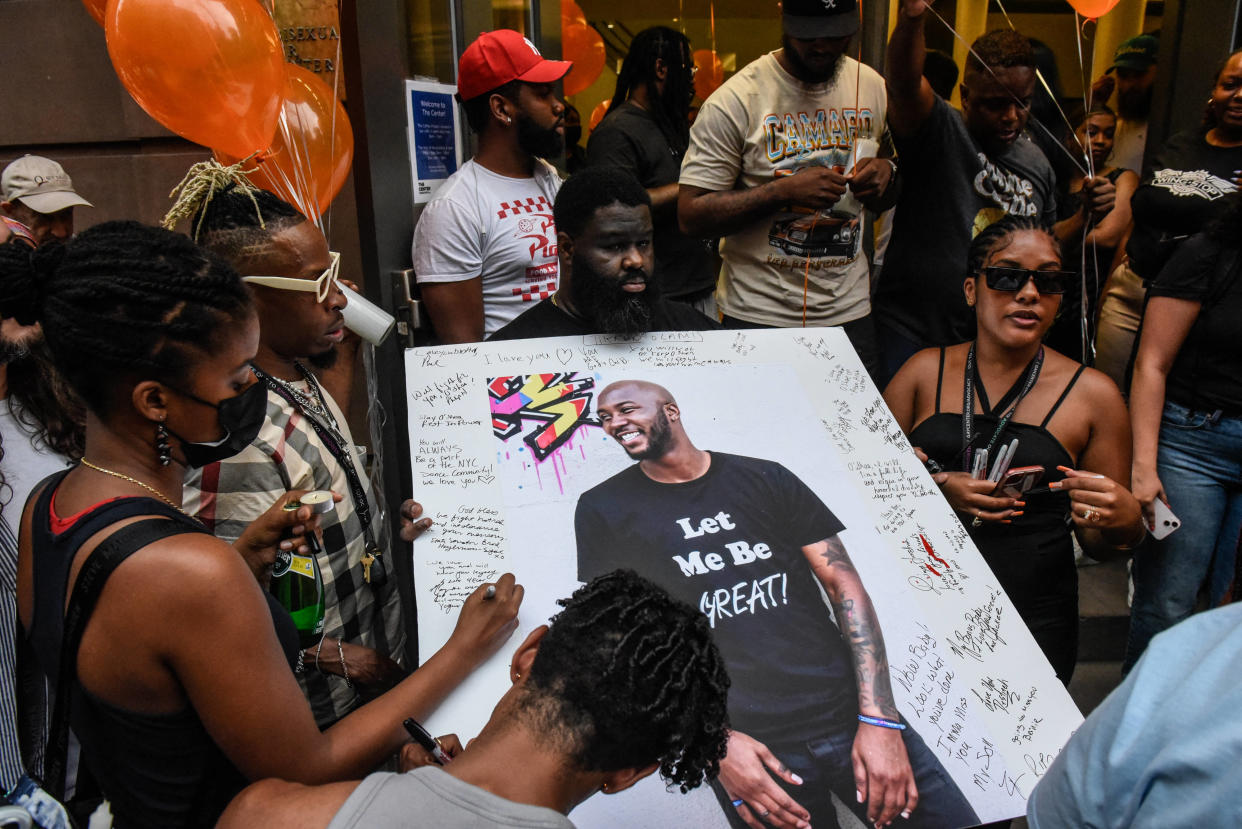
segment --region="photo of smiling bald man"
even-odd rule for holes
[[[734,826],[838,826],[830,791],[871,825],[954,827],[977,824],[975,812],[935,756],[898,712],[893,696],[883,638],[872,602],[838,535],[846,526],[802,480],[778,462],[698,449],[686,433],[677,401],[665,387],[641,380],[622,380],[604,387],[596,402],[600,427],[636,463],[580,495],[575,514],[579,580],[625,566],[654,581],[707,615],[731,677],[729,712],[733,730],[714,790],[727,818]]]

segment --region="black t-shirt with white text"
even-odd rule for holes
[[[620,568],[633,569],[706,615],[732,678],[728,709],[733,728],[769,739],[806,735],[816,727],[851,726],[858,712],[856,682],[849,652],[801,547],[835,536],[844,526],[803,482],[780,463],[714,452],[707,473],[694,481],[670,485],[649,479],[637,463],[581,495],[575,517],[580,581]]]
[[[1051,226],[1057,213],[1053,169],[1041,150],[1023,134],[1002,152],[989,157],[970,134],[960,113],[938,97],[931,113],[914,137],[895,137],[902,187],[895,211],[891,239],[885,257],[874,305],[876,321],[927,347],[956,344],[974,336],[974,313],[966,304],[962,286],[967,273],[969,245],[976,234],[1008,214],[1035,218]]]
[[[1217,147],[1208,143],[1203,131],[1187,131],[1172,136],[1155,157],[1131,199],[1134,225],[1126,250],[1131,269],[1145,281],[1154,280],[1181,242],[1204,229],[1227,209],[1228,195],[1237,190],[1234,171],[1242,169],[1242,147]]]

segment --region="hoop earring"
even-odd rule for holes
[[[168,438],[168,433],[162,421],[157,424],[156,432],[156,436],[154,444],[158,462],[163,467],[169,466],[171,462],[171,453]]]

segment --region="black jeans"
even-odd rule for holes
[[[871,378],[878,386],[881,382],[881,364],[878,344],[873,317],[869,314],[861,318],[844,323],[839,327],[843,329]],[[749,322],[724,314],[721,321],[725,329],[766,329],[779,327]]]
[[[830,794],[832,792],[867,825],[865,804],[857,804],[851,754],[856,730],[852,727],[840,732],[813,736],[802,741],[785,743],[766,743],[770,751],[804,780],[801,786],[788,785],[778,778],[773,778],[789,795],[810,812],[810,824],[817,829],[836,829],[839,825]],[[901,732],[919,795],[919,802],[909,820],[895,819],[893,827],[926,827],[930,829],[949,829],[975,826],[980,822],[976,813],[937,757],[911,727]],[[731,825],[740,829],[746,826],[718,781],[712,787]],[[762,735],[752,734],[757,739],[763,741]],[[875,726],[859,725],[865,729]]]

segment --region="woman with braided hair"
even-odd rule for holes
[[[91,228],[68,243],[18,255],[0,245],[0,310],[23,323],[40,322],[58,368],[88,409],[82,464],[48,479],[33,493],[21,520],[17,582],[18,608],[24,636],[67,708],[85,763],[111,802],[118,827],[209,827],[246,780],[274,776],[314,783],[356,777],[379,765],[404,742],[401,719],[426,713],[471,669],[474,649],[499,646],[513,630],[522,592],[509,575],[499,580],[494,599],[484,602],[482,588],[467,599],[454,636],[413,677],[322,733],[297,687],[289,662],[298,645],[286,618],[284,632],[256,577],[270,566],[273,556],[246,558],[181,511],[181,482],[187,468],[228,456],[249,443],[262,420],[264,392],[249,368],[259,343],[251,295],[235,271],[183,236],[131,222],[111,222]],[[55,723],[45,783],[57,795],[63,781],[63,743]],[[274,539],[292,524],[309,524],[309,508],[255,523]],[[293,492],[283,495],[269,512],[278,516]],[[468,647],[471,660],[455,658]]]
[[[313,788],[272,780],[247,788],[222,817],[220,829],[283,826],[385,829],[408,826],[413,814],[425,825],[451,829],[480,826],[537,829],[573,829],[565,814],[597,792],[616,794],[657,770],[667,785],[686,792],[716,777],[728,735],[727,705],[728,675],[705,616],[632,571],[618,570],[598,577],[557,603],[564,609],[531,633],[515,653],[510,668],[512,684],[477,738],[463,751],[454,735],[442,739],[454,759],[442,768],[413,744],[403,754],[403,765],[420,767],[406,774],[373,774],[362,781]]]
[[[923,460],[1062,682],[1068,685],[1076,662],[1078,634],[1077,576],[1071,533],[1076,533],[1084,549],[1098,557],[1111,551],[1132,549],[1146,537],[1137,501],[1130,492],[1130,440],[1126,410],[1116,386],[1106,376],[1042,345],[1074,274],[1063,271],[1059,245],[1050,231],[1032,218],[1009,216],[983,229],[971,243],[963,294],[977,321],[977,337],[971,342],[920,351],[907,361],[884,391],[885,401]],[[1030,491],[1007,490],[992,478],[998,464],[1007,469],[1042,466],[1042,477]]]

